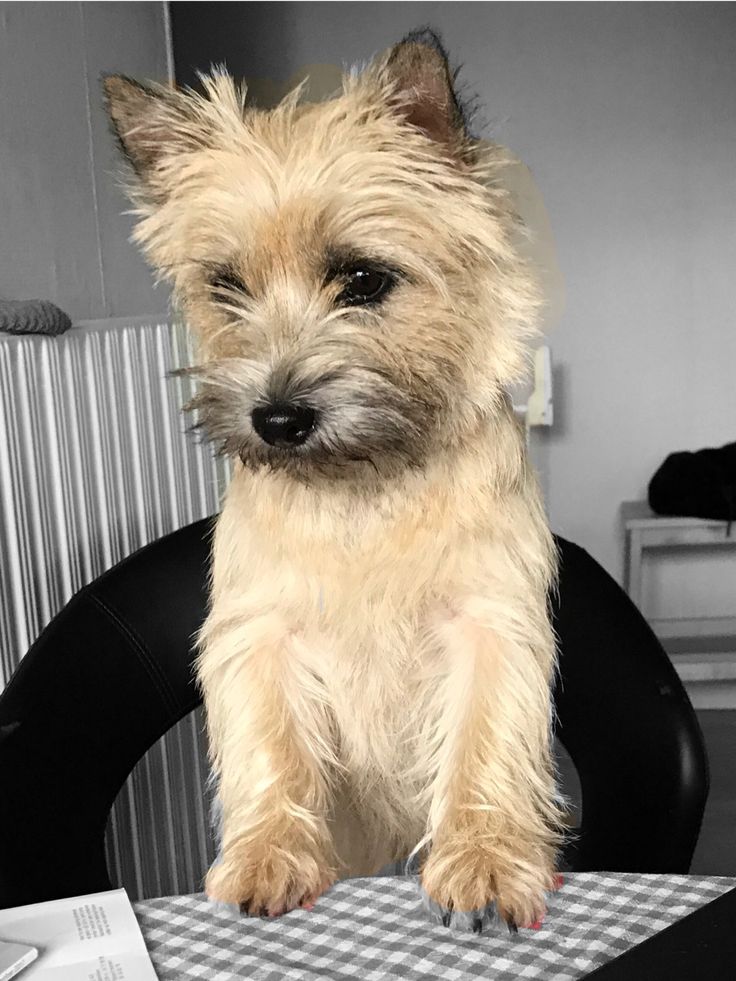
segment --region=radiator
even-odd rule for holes
[[[82,323],[59,337],[0,335],[0,687],[4,684],[42,629],[79,589],[138,548],[175,529],[218,511],[229,474],[228,463],[214,457],[210,448],[184,432],[188,421],[179,409],[191,396],[189,378],[166,378],[170,369],[190,364],[191,351],[184,326],[139,319]],[[208,832],[207,803],[203,789],[208,771],[201,713],[194,712],[167,735],[141,760],[115,802],[107,832],[107,856],[111,879],[136,899],[198,891],[215,851]]]

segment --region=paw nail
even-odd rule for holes
[[[473,932],[477,934],[481,934],[482,930],[482,919],[476,918],[473,923]]]
[[[449,927],[451,920],[451,913],[448,911],[442,914],[442,922],[445,927]]]

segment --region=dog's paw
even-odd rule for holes
[[[559,888],[561,881],[552,870],[541,870],[523,877],[505,873],[497,867],[494,871],[487,854],[472,852],[463,854],[459,852],[452,856],[442,852],[430,856],[421,874],[423,903],[432,921],[462,932],[507,934],[517,932],[519,928],[539,929],[546,913],[545,891]]]
[[[495,901],[482,908],[468,911],[461,911],[443,906],[434,900],[422,888],[422,902],[431,922],[443,925],[457,932],[466,933],[506,935],[516,933],[518,928],[513,920],[507,920],[499,914]]]
[[[240,913],[248,916],[277,917],[297,908],[312,909],[317,899],[336,879],[330,870],[320,868],[311,856],[298,857],[286,855],[280,850],[257,863],[225,859],[210,868],[205,884],[205,891],[209,899],[217,904],[225,904],[239,909]]]

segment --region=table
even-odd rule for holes
[[[228,981],[245,978],[261,981],[332,981],[349,978],[371,981],[432,979],[445,981],[541,979],[545,981],[565,981],[586,976],[590,971],[736,886],[736,879],[721,877],[595,873],[567,873],[562,890],[549,896],[547,917],[539,931],[521,930],[516,936],[457,934],[429,922],[422,908],[417,877],[380,877],[343,880],[319,899],[313,911],[296,910],[275,921],[240,917],[230,908],[209,904],[203,894],[147,900],[133,904],[159,981]]]
[[[702,617],[647,619],[668,653],[696,708],[732,709],[736,707],[736,614],[720,617]],[[643,555],[648,550],[717,549],[736,549],[736,524],[729,529],[727,522],[687,517],[663,516],[653,512],[645,501],[624,502],[621,510],[624,532],[624,589],[643,613]]]
[[[736,548],[736,525],[732,527],[730,535],[727,522],[687,517],[662,516],[653,512],[645,501],[623,503],[621,511],[625,535],[624,588],[636,605],[642,609],[642,554],[645,550],[656,549],[704,547],[711,548]],[[736,615],[723,618],[671,618],[650,621],[656,633],[661,637],[700,636],[730,634],[736,635]]]

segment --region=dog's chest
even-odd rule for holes
[[[412,767],[422,738],[432,727],[439,703],[433,695],[441,685],[445,666],[435,624],[447,603],[464,591],[466,580],[477,581],[476,554],[464,529],[425,502],[387,515],[380,509],[355,511],[336,518],[333,512],[291,508],[278,519],[277,503],[254,495],[237,515],[249,514],[249,520],[233,522],[221,531],[223,553],[234,557],[238,577],[230,582],[242,592],[244,606],[258,613],[266,609],[278,615],[286,632],[301,637],[309,671],[318,676],[335,723],[343,760],[353,772],[370,771],[387,779]]]
[[[390,602],[371,602],[364,596],[342,608],[334,594],[330,605],[330,594],[323,588],[320,614],[308,642],[317,655],[317,663],[335,721],[343,761],[354,774],[368,771],[392,780],[411,769],[416,763],[418,734],[426,730],[433,708],[431,693],[442,671],[442,653],[432,628],[432,606],[430,602],[413,609],[398,609]]]

